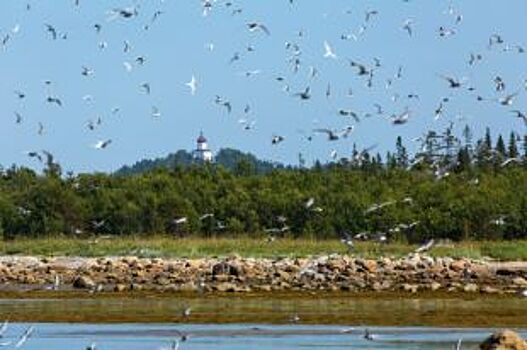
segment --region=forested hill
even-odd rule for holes
[[[220,165],[229,170],[235,172],[265,174],[275,169],[285,168],[282,164],[258,159],[252,154],[229,148],[220,149],[220,150],[215,156],[215,164]],[[169,154],[168,156],[154,159],[147,159],[141,160],[130,166],[125,166],[116,171],[116,175],[131,175],[144,173],[156,169],[173,169],[179,166],[186,167],[196,162],[191,153],[184,150],[180,150],[175,153]]]

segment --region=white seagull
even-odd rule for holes
[[[107,148],[112,142],[112,140],[110,139],[106,140],[101,140],[99,141],[95,144],[92,146],[96,149],[102,149],[100,150]]]
[[[190,81],[184,84],[190,88],[191,95],[195,95],[197,87],[197,81],[194,75],[192,75],[192,77]]]
[[[327,41],[324,41],[324,47],[325,51],[324,56],[326,58],[330,58],[335,59],[337,58],[336,54],[335,54],[333,49]]]

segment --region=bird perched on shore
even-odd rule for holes
[[[298,314],[294,313],[296,314],[291,315],[289,319],[289,322],[294,324],[299,323],[301,319]]]
[[[349,252],[353,250],[354,250],[355,247],[352,239],[350,235],[346,232],[342,232],[341,235],[341,239],[340,241],[347,247],[348,251]]]
[[[188,319],[190,316],[192,311],[191,307],[185,307],[182,311],[182,317],[186,319]]]
[[[190,334],[176,329],[175,332],[179,338],[180,341],[183,342],[187,341],[189,339],[190,335]]]
[[[366,328],[364,332],[363,338],[369,341],[371,341],[375,340],[375,336],[370,332],[368,328]]]

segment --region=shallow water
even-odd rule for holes
[[[98,350],[170,349],[170,342],[178,336],[177,329],[190,334],[190,339],[180,345],[179,349],[259,350],[304,349],[453,349],[457,339],[463,339],[463,349],[478,349],[477,345],[493,331],[504,327],[515,328],[527,337],[527,300],[518,298],[490,297],[469,299],[457,298],[398,298],[394,296],[374,297],[353,297],[340,295],[304,296],[231,296],[195,298],[140,296],[126,298],[104,297],[29,299],[0,299],[0,317],[9,319],[10,323],[4,338],[0,338],[0,344],[15,340],[32,324],[36,330],[22,348],[32,350],[57,350],[84,349],[94,341]],[[189,321],[182,320],[181,309],[188,306],[193,307]],[[365,340],[363,336],[366,327],[376,336],[374,341]],[[292,325],[288,321],[293,314],[299,314],[300,323]],[[2,348],[12,349],[14,344]],[[349,333],[341,332],[352,329]]]
[[[97,345],[97,349],[129,350],[160,349],[170,349],[170,343],[177,336],[176,329],[183,330],[191,335],[187,341],[180,344],[180,349],[211,350],[233,350],[252,349],[256,350],[303,349],[452,349],[457,339],[463,338],[463,349],[474,349],[493,330],[487,329],[416,328],[404,327],[370,327],[371,332],[376,336],[375,341],[367,341],[362,336],[364,327],[355,327],[353,332],[348,334],[341,333],[342,330],[350,327],[305,325],[262,325],[236,324],[222,325],[190,324],[182,326],[157,324],[104,324],[100,325],[86,324],[42,323],[44,324],[33,324],[35,331],[23,348],[30,350],[59,350],[84,349],[94,341]],[[15,340],[30,324],[10,324],[4,341]],[[522,334],[527,335],[525,329]]]
[[[470,299],[450,296],[443,298],[431,297],[402,298],[395,296],[362,297],[337,294],[323,294],[318,296],[294,295],[274,296],[270,295],[252,296],[229,295],[224,296],[181,297],[138,296],[134,297],[88,296],[62,299],[58,298],[36,299],[0,299],[0,315],[7,315],[12,321],[27,322],[139,323],[183,322],[180,311],[186,307],[192,307],[191,319],[184,322],[221,324],[228,323],[250,323],[287,324],[292,314],[299,314],[303,324],[364,324],[380,326],[426,326],[449,327],[527,327],[527,299],[523,298],[486,297],[478,296]]]

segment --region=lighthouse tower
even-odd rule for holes
[[[207,139],[204,137],[203,132],[199,132],[201,133],[197,139],[197,146],[193,153],[194,159],[195,159],[202,162],[212,162],[213,158],[213,156],[212,151],[208,148]]]

